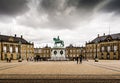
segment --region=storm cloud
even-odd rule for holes
[[[0,0],[0,14],[5,15],[11,16],[23,14],[25,12],[29,9],[27,5],[28,1],[26,0]]]
[[[103,6],[102,11],[106,12],[110,12],[108,13],[113,12],[117,13],[115,14],[120,13],[120,0],[109,0],[109,2],[105,5]]]
[[[38,4],[37,2],[36,7],[35,9],[31,8],[33,9],[31,10],[35,12],[29,15],[24,16],[23,15],[24,19],[19,20],[19,23],[27,26],[31,27],[31,26],[35,28],[42,28],[40,27],[44,28],[59,29],[72,29],[80,25],[87,20],[87,22],[89,22],[91,18],[92,20],[92,16],[94,12],[95,11],[93,11],[96,6],[104,0],[90,0],[92,1],[86,0],[38,0]],[[34,22],[30,20],[35,19]],[[35,2],[35,0],[32,1]],[[73,21],[74,19],[74,23]]]
[[[87,17],[88,15],[91,16],[90,14],[93,14],[93,11],[96,6],[104,0],[41,0],[41,1],[38,7],[39,10],[37,11],[40,11],[41,14],[41,11],[47,13],[48,15],[49,16],[56,19],[57,16],[59,18],[63,17],[64,19],[64,16],[67,17],[71,18],[69,16],[73,17],[73,18],[77,16],[78,18],[78,16],[81,17]]]
[[[98,5],[99,3],[102,2],[103,0],[91,0],[91,1],[90,0],[69,0],[67,1],[68,6],[76,6],[77,8],[85,8],[86,10],[88,9],[91,9],[94,8],[96,5]],[[88,8],[86,9],[86,8]]]
[[[90,10],[94,9],[95,6],[99,4],[99,3],[103,1],[104,0],[42,0],[40,4],[40,8],[41,7],[45,10],[49,12],[59,11],[63,12],[64,11],[69,7],[76,7],[74,8],[78,9],[79,12],[79,9],[83,9],[87,10],[92,9]]]
[[[110,30],[116,33],[117,32],[119,32],[119,27],[120,27],[119,23],[120,19],[120,0],[0,0],[0,26],[1,24],[0,30],[8,34],[10,33],[10,27],[14,27],[13,30],[14,33],[13,34],[17,33],[20,35],[22,32],[28,40],[37,42],[39,45],[40,43],[38,42],[44,43],[54,43],[52,42],[51,42],[53,37],[57,37],[59,35],[61,39],[65,40],[68,44],[72,43],[76,44],[80,44],[80,42],[88,41],[87,40],[87,39],[94,38],[98,33],[103,34],[103,32],[107,33],[108,31],[108,25],[115,28],[113,29],[115,30]]]

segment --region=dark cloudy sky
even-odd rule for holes
[[[35,43],[35,47],[41,47],[46,45],[47,43],[49,46],[53,46],[53,42],[52,38],[58,36],[58,34],[63,41],[64,39],[65,45],[73,44],[75,46],[80,46],[84,45],[85,41],[88,41],[94,39],[97,35],[98,34],[103,35],[103,33],[109,34],[109,29],[110,27],[110,32],[111,34],[120,32],[120,0],[0,0],[0,28],[1,34],[6,35],[12,35],[17,34],[17,36],[23,35],[25,39],[26,39]]]

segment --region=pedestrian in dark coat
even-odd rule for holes
[[[78,57],[76,59],[77,61],[77,65],[78,63]]]
[[[8,58],[6,58],[7,62],[9,61]]]
[[[80,63],[82,63],[82,56],[80,56]]]

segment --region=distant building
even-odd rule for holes
[[[51,47],[45,46],[47,47],[40,48],[36,48],[34,49],[35,53],[35,56],[38,56],[41,60],[45,60],[50,59],[51,55]]]
[[[74,47],[73,45],[69,45],[71,46],[66,47],[66,58],[71,59],[69,60],[73,60],[77,58],[76,57],[84,56],[82,57],[85,58],[85,47]]]
[[[86,55],[88,59],[95,59],[96,57],[100,59],[104,59],[107,60],[111,59],[111,60],[115,59],[119,59],[120,61],[120,33],[116,34],[106,35],[104,34],[103,36],[99,36],[99,35],[98,33],[98,37],[93,40],[90,42],[86,43]]]
[[[82,57],[85,58],[85,47],[75,47],[71,45],[69,46],[68,46],[64,48],[65,50],[65,57],[69,60],[74,60],[77,58],[75,57],[80,57],[80,55],[84,56]],[[55,48],[52,48],[47,46],[42,48],[37,48],[33,49],[35,50],[35,55],[40,57],[40,59],[45,60],[47,60],[51,58],[53,53],[52,54],[52,50],[55,50]],[[59,49],[61,48],[56,48]],[[63,54],[64,54],[64,53],[63,52]]]
[[[26,59],[26,58],[34,56],[34,44],[29,42],[24,39],[22,35],[20,36],[22,37],[17,37],[16,35],[14,36],[0,35],[0,58],[1,60],[5,60],[6,58],[10,58],[16,60],[22,58],[22,59]]]

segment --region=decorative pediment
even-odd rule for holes
[[[14,39],[15,38],[11,37],[10,36],[9,41],[14,41]]]
[[[107,41],[111,41],[112,39],[113,38],[109,35],[110,36],[107,36],[105,40]]]

